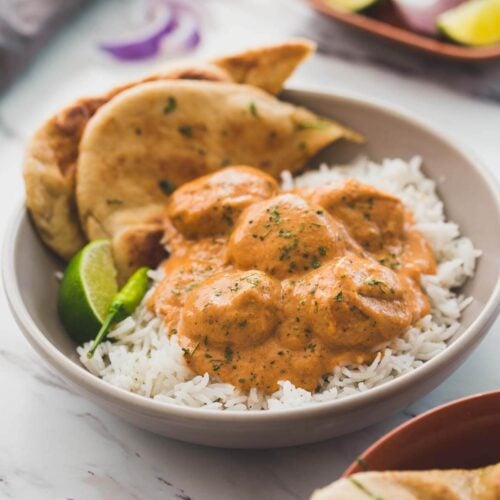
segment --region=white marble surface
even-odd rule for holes
[[[45,366],[24,340],[11,317],[2,291],[0,304],[0,498],[33,499],[235,499],[306,499],[313,489],[334,479],[371,442],[399,423],[441,403],[470,394],[498,388],[500,384],[498,353],[500,342],[500,322],[496,323],[485,340],[458,371],[437,389],[404,412],[380,424],[350,435],[313,445],[269,451],[230,451],[193,446],[159,437],[126,424],[73,393],[53,370]],[[328,26],[309,11],[300,0],[204,0],[206,8],[206,38],[197,55],[213,54],[291,35],[308,35],[320,39],[322,53],[304,65],[293,78],[291,84],[382,99],[410,111],[444,131],[475,152],[500,178],[500,107],[492,96],[477,89],[494,89],[495,81],[489,81],[491,68],[475,70],[435,62],[436,74],[424,59],[358,40],[355,35]],[[94,50],[95,33],[104,33],[106,22],[115,20],[120,1],[95,3],[66,27],[40,55],[34,65],[0,101],[0,223],[2,232],[13,206],[22,199],[20,168],[24,142],[41,119],[69,99],[106,86],[125,77],[150,69],[152,65],[124,66],[111,65]],[[401,61],[407,61],[412,70],[401,71]],[[336,35],[329,40],[328,28]]]

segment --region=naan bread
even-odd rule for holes
[[[279,94],[285,81],[299,64],[312,53],[315,47],[312,43],[305,40],[295,40],[272,46],[253,49],[231,56],[227,56],[213,61],[217,66],[225,70],[231,77],[234,82],[252,85],[263,89],[272,94]]]
[[[123,92],[101,108],[89,122],[82,137],[78,162],[76,191],[81,224],[88,239],[111,238],[127,229],[131,237],[130,226],[134,226],[143,233],[143,225],[161,224],[162,212],[168,199],[162,187],[171,185],[178,186],[188,181],[231,164],[256,166],[275,177],[285,170],[296,171],[302,168],[310,157],[327,145],[341,138],[360,140],[358,135],[334,122],[320,118],[306,109],[286,103],[255,87],[241,84],[185,81],[163,81],[146,83]],[[127,276],[138,264],[131,260],[120,265],[119,273],[122,278]],[[123,255],[132,254],[115,245],[115,252]],[[147,248],[141,253],[148,254],[152,250]],[[122,237],[120,245],[127,244]]]
[[[134,81],[118,87],[100,96],[81,99],[54,115],[41,126],[28,144],[24,165],[24,177],[26,189],[26,202],[42,240],[53,250],[67,260],[87,242],[79,224],[74,193],[75,183],[75,171],[80,139],[87,122],[101,106],[125,90],[149,81],[180,79],[251,83],[272,92],[279,92],[285,80],[299,63],[314,50],[314,45],[306,41],[299,40],[257,49],[218,59],[210,63],[190,63],[170,68],[169,70]]]
[[[200,65],[196,67],[183,66],[120,86],[101,96],[80,99],[52,117],[40,127],[28,144],[24,164],[24,177],[26,192],[26,202],[42,240],[59,255],[68,261],[87,241],[79,225],[74,193],[76,164],[80,139],[87,122],[101,106],[126,89],[148,81],[171,79],[200,79],[229,82],[231,78],[225,71],[213,65]]]
[[[355,474],[347,478],[340,479],[329,486],[317,491],[312,495],[311,500],[365,500],[369,498],[408,500],[496,500],[500,499],[500,464],[475,470],[446,470],[387,472],[368,472]]]

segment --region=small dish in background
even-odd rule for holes
[[[470,469],[483,467],[500,462],[500,390],[472,396],[443,405],[411,420],[387,434],[369,448],[344,472],[343,477],[366,471],[450,469],[455,468]]]
[[[326,0],[307,0],[312,7],[319,12],[341,23],[390,41],[444,58],[466,62],[479,62],[500,59],[500,45],[474,48],[462,46],[439,39],[420,34],[410,30],[398,11],[389,3],[383,2],[370,8],[369,14],[343,12],[336,9]]]

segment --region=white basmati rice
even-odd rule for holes
[[[362,159],[351,165],[330,167],[322,164],[319,169],[294,178],[288,173],[283,174],[283,188],[319,186],[329,182],[340,182],[349,176],[398,196],[413,214],[417,228],[422,232],[432,246],[438,263],[436,275],[422,277],[422,283],[432,303],[432,313],[410,328],[402,338],[395,339],[380,352],[371,364],[337,367],[332,374],[325,378],[318,393],[314,393],[295,387],[288,381],[280,382],[280,389],[270,396],[265,396],[254,389],[244,395],[232,385],[211,380],[208,375],[195,375],[185,364],[183,354],[175,335],[169,338],[163,328],[161,318],[155,317],[145,306],[151,290],[133,316],[119,323],[109,335],[115,341],[102,343],[90,361],[86,356],[90,343],[78,348],[81,362],[89,371],[114,385],[149,398],[178,405],[233,411],[291,408],[344,397],[365,391],[415,369],[444,350],[458,329],[461,311],[473,300],[456,294],[452,289],[463,284],[465,280],[473,275],[476,259],[480,254],[469,239],[460,236],[458,227],[454,222],[445,221],[443,204],[437,196],[435,183],[421,174],[421,159],[417,157],[408,162],[398,159],[385,160],[381,165]],[[153,271],[150,276],[157,281],[161,279],[161,272]]]

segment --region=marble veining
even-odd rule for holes
[[[346,436],[307,446],[255,451],[214,449],[176,442],[130,426],[75,393],[58,374],[44,364],[23,338],[11,316],[2,290],[0,297],[0,478],[0,499],[115,499],[252,500],[258,498],[293,500],[307,499],[313,489],[334,480],[363,449],[393,427],[442,403],[477,392],[495,389],[500,386],[500,369],[497,358],[500,333],[498,320],[487,337],[459,370],[442,385],[404,411],[383,422]],[[441,129],[480,156],[500,179],[498,137],[500,118],[500,65],[476,66],[451,65],[366,39],[311,12],[302,0],[239,0],[207,0],[205,40],[197,55],[201,57],[294,35],[310,36],[319,42],[320,54],[305,64],[292,79],[292,85],[350,94],[386,101],[412,112]],[[2,235],[15,200],[22,198],[21,165],[25,140],[43,118],[74,97],[91,93],[147,70],[147,65],[117,66],[96,56],[89,33],[114,19],[121,2],[95,2],[48,46],[33,66],[0,100],[0,229]]]

